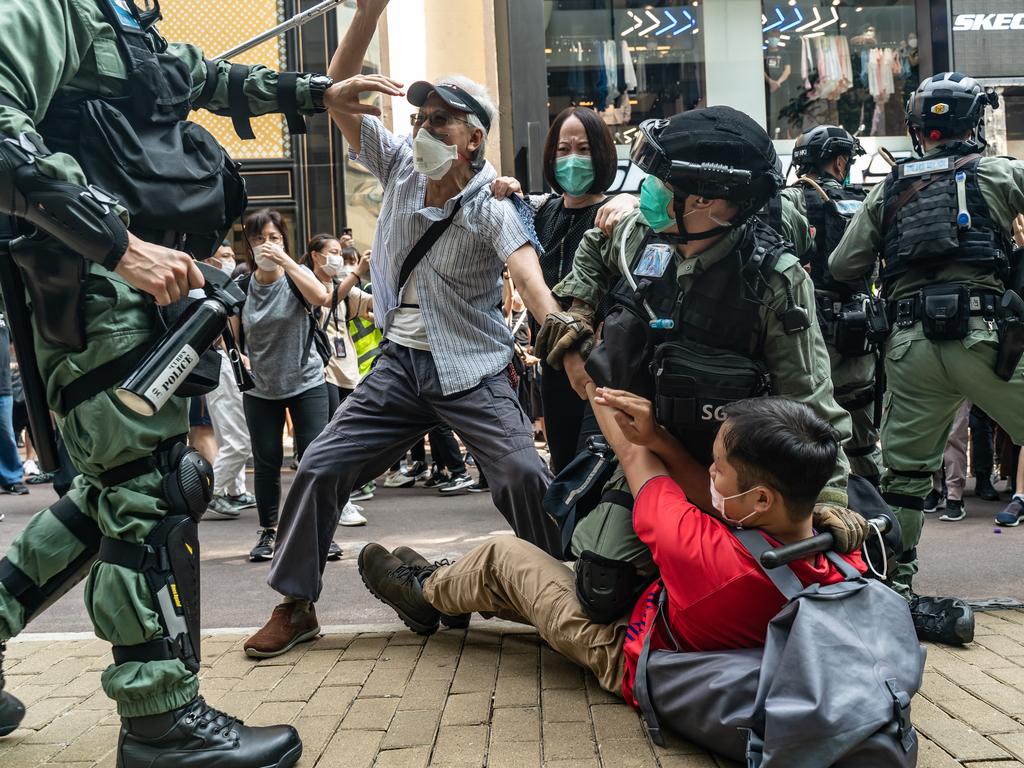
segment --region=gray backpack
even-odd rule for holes
[[[918,643],[906,601],[881,583],[861,576],[850,564],[830,551],[828,557],[846,578],[837,584],[803,586],[788,566],[764,571],[789,601],[769,625],[765,649],[689,652],[650,649],[651,631],[647,633],[638,665],[634,692],[653,742],[662,744],[660,723],[689,740],[720,755],[746,763],[749,768],[913,768],[917,762],[918,740],[910,719],[910,699],[921,688],[926,650]],[[739,530],[734,532],[760,565],[760,556],[772,547],[757,530]],[[664,612],[666,596],[662,589],[655,621],[661,621],[676,649]]]

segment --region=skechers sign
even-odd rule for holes
[[[1024,0],[952,0],[950,10],[952,61],[955,69],[979,78],[1001,78],[1020,77],[1024,72],[1024,47],[1021,34],[1024,30]]]
[[[993,31],[1024,30],[1024,12],[1017,13],[996,13],[960,14],[955,17],[953,28],[954,32],[975,31]]]

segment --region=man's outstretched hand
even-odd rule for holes
[[[144,241],[129,233],[128,247],[114,271],[135,288],[153,297],[158,305],[165,306],[186,297],[191,289],[204,287],[205,281],[202,274],[191,257],[186,253]]]
[[[387,95],[400,97],[404,95],[403,84],[382,75],[357,75],[331,85],[324,95],[324,104],[330,112],[335,112],[345,115],[365,115],[380,116],[381,112],[380,108],[371,104],[365,104],[360,101],[360,94],[368,92],[377,92]]]

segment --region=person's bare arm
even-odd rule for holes
[[[709,486],[709,470],[701,464],[666,430],[655,421],[651,401],[625,391],[604,388],[594,389],[592,383],[589,388],[592,392],[591,400],[597,416],[599,407],[604,411],[610,411],[621,435],[629,442],[648,451],[661,462],[674,482],[682,488],[692,503],[706,511],[712,510]],[[598,421],[607,439],[608,435],[599,416]]]
[[[507,261],[508,271],[527,308],[535,318],[545,318],[548,314],[560,311],[560,307],[545,283],[536,250],[529,244],[525,244],[510,255]]]
[[[621,464],[632,494],[636,496],[647,482],[654,477],[668,475],[668,469],[663,461],[646,447],[632,442],[626,437],[619,419],[620,412],[609,406],[602,403],[602,399],[597,395],[598,389],[592,383],[587,386],[597,422],[604,436]]]

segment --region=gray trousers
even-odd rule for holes
[[[284,596],[316,601],[322,589],[322,574],[343,503],[352,490],[384,473],[430,430],[444,421],[460,435],[488,480],[493,501],[518,536],[553,554],[561,547],[557,525],[544,513],[541,501],[552,477],[534,447],[532,428],[504,372],[487,378],[471,390],[446,397],[441,392],[432,354],[388,343],[370,373],[341,405],[324,431],[307,447],[281,512],[276,552],[267,583]]]

